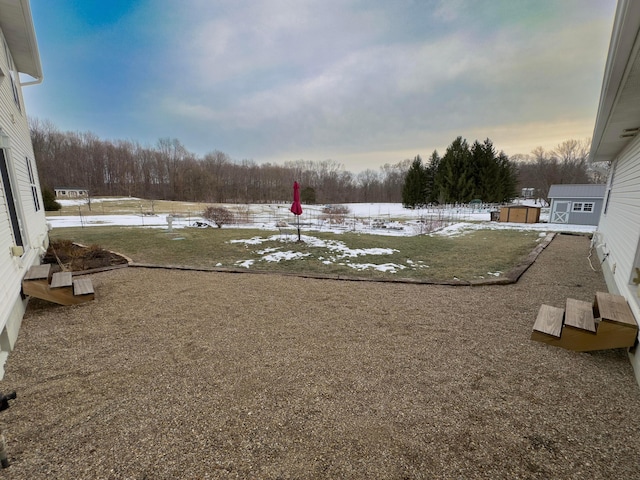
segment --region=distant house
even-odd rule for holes
[[[609,290],[626,298],[636,320],[640,320],[640,100],[640,3],[636,0],[618,0],[594,130],[590,155],[590,162],[611,162],[600,221],[593,242]],[[629,353],[636,377],[640,384],[640,348]]]
[[[40,83],[42,76],[41,64],[28,0],[2,0],[0,4],[0,91],[0,318],[0,379],[3,375],[3,365],[16,340],[27,302],[21,295],[22,279],[31,266],[40,262],[41,255],[48,246],[48,233],[43,204],[22,92],[24,86]]]
[[[88,189],[65,187],[60,187],[58,188],[54,188],[56,198],[74,199],[77,198],[84,198],[88,196]]]
[[[606,190],[606,185],[594,184],[557,184],[551,186],[548,195],[550,202],[550,210],[549,223],[561,223],[583,225],[596,225],[598,224]]]
[[[529,199],[534,198],[535,194],[535,188],[530,187],[526,187],[521,189],[521,197],[525,199]]]

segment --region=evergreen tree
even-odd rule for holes
[[[405,180],[402,192],[402,203],[405,208],[418,208],[424,206],[426,203],[426,179],[425,170],[423,166],[421,157],[418,154],[414,159],[405,177]]]
[[[439,201],[443,203],[468,202],[472,199],[475,187],[472,168],[471,155],[467,142],[461,137],[457,137],[447,149],[439,164],[438,172],[436,176],[436,188],[438,189]]]
[[[62,208],[61,204],[56,201],[54,192],[50,188],[46,187],[45,188],[41,188],[44,207],[46,211],[58,211]]]
[[[500,196],[497,202],[509,202],[515,198],[518,194],[517,188],[518,178],[516,164],[510,161],[507,155],[501,151],[497,158],[499,181],[501,189],[500,192]]]
[[[438,203],[439,195],[436,179],[441,160],[436,150],[435,149],[430,158],[429,163],[425,168],[426,186],[426,199],[427,203]]]
[[[495,150],[491,141],[487,138],[481,145],[477,140],[471,148],[471,152],[474,168],[476,189],[475,192],[475,197],[489,203],[500,202],[500,185],[499,172]]]

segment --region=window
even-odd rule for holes
[[[575,212],[582,212],[589,213],[593,212],[594,208],[594,203],[592,202],[574,202],[573,204],[572,211]]]
[[[40,203],[36,184],[31,161],[28,157],[25,157],[28,173],[30,186],[33,200],[34,204],[34,208],[36,212],[40,210]]]
[[[4,46],[7,63],[9,71],[9,77],[11,85],[14,101],[18,109],[21,110],[20,99],[19,93],[17,85],[17,75],[13,60],[7,45],[4,41]]]
[[[17,246],[24,246],[22,229],[16,206],[16,203],[10,179],[5,149],[0,149],[0,174],[5,197],[8,210],[10,223],[13,231],[14,241]]]

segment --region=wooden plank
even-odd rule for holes
[[[71,287],[73,282],[72,273],[70,272],[58,272],[53,274],[51,283],[50,288],[58,288]]]
[[[94,291],[92,283],[90,278],[81,278],[79,279],[73,280],[74,295],[78,296],[87,295],[93,295]]]
[[[22,284],[24,294],[33,297],[38,298],[62,305],[73,305],[90,301],[94,299],[94,294],[78,296],[74,296],[71,288],[61,288],[51,289],[46,279],[23,281]]]
[[[593,305],[591,302],[587,302],[569,298],[566,301],[565,326],[569,326],[585,330],[594,333],[596,332],[596,326],[593,313]]]
[[[537,318],[534,324],[533,330],[539,332],[556,337],[561,337],[564,315],[564,311],[563,309],[543,304],[540,308]]]
[[[534,331],[530,339],[554,346],[578,352],[582,352],[630,347],[634,345],[636,337],[636,331],[626,326],[611,322],[600,322],[597,329],[597,333],[595,334],[585,330],[576,328],[567,328],[563,329],[561,338],[555,337]]]
[[[23,280],[33,280],[48,279],[51,267],[51,264],[43,264],[39,265],[31,266]]]
[[[637,329],[637,323],[628,305],[626,300],[623,296],[602,292],[597,292],[594,304],[594,311],[600,316],[601,320],[612,322]]]

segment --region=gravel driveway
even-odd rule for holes
[[[283,276],[175,271],[129,268],[92,275],[97,300],[80,306],[60,307],[32,300],[14,352],[10,355],[1,389],[19,392],[10,409],[0,414],[11,464],[0,476],[9,479],[174,479],[255,478],[276,479],[337,478],[372,479],[585,479],[640,478],[640,392],[624,350],[580,354],[529,341],[531,328],[541,302],[562,307],[567,297],[591,301],[596,291],[606,290],[601,273],[592,271],[587,260],[589,241],[586,237],[559,235],[514,286],[465,287],[334,281]]]

